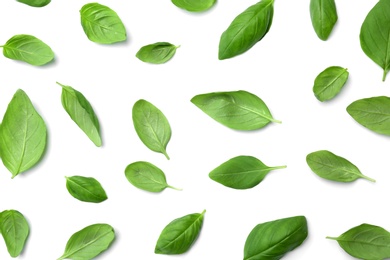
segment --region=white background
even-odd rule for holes
[[[80,24],[79,10],[88,0],[55,1],[43,8],[33,8],[11,0],[1,0],[0,5],[0,45],[16,34],[32,34],[45,42],[55,51],[55,62],[47,66],[37,67],[0,57],[0,116],[4,113],[15,91],[20,88],[26,92],[45,121],[49,132],[47,153],[39,165],[13,179],[5,167],[0,166],[0,210],[16,209],[25,215],[32,229],[21,259],[55,260],[62,254],[68,238],[75,232],[93,223],[110,223],[118,236],[111,248],[96,259],[242,259],[245,240],[252,228],[259,223],[304,214],[308,219],[309,237],[300,247],[284,256],[285,260],[320,259],[353,259],[342,250],[335,241],[326,240],[325,236],[337,236],[355,226],[365,223],[375,224],[390,230],[390,215],[388,204],[390,181],[389,167],[390,141],[388,137],[375,134],[356,123],[344,109],[357,99],[390,94],[390,79],[382,84],[382,70],[362,52],[359,42],[360,27],[365,17],[378,0],[336,0],[339,20],[329,40],[324,42],[317,38],[311,24],[308,1],[276,0],[272,28],[264,39],[243,55],[224,61],[217,60],[220,35],[237,15],[256,2],[252,0],[228,1],[220,0],[212,10],[201,14],[193,14],[180,10],[168,0],[148,0],[138,1],[100,0],[118,13],[127,28],[128,42],[108,46],[95,44],[87,39]],[[254,93],[265,101],[275,118],[283,121],[282,125],[272,124],[261,130],[252,132],[234,131],[214,121],[189,101],[194,95],[216,91],[232,91],[241,89]],[[253,155],[269,166],[288,165],[287,169],[272,172],[256,187],[243,191],[227,188],[209,179],[208,173],[223,162],[238,155]],[[137,136],[132,124],[131,111],[133,104],[142,97],[162,110],[170,122],[173,133],[167,149],[171,160],[146,148]],[[189,252],[179,256],[154,255],[154,247],[161,230],[173,219],[207,209],[201,235]],[[55,81],[69,85],[83,93],[92,104],[102,126],[103,148],[97,148],[67,115],[60,102],[61,89]],[[350,184],[341,184],[322,179],[310,171],[305,160],[307,153],[326,149],[351,161],[366,175],[376,179],[377,183],[360,180]],[[181,192],[168,189],[159,194],[148,193],[134,187],[125,179],[124,170],[127,165],[140,159],[158,165],[166,174],[169,185],[184,188]],[[342,92],[333,101],[321,103],[313,96],[312,88],[315,76],[329,66],[347,67],[351,75]],[[83,203],[71,197],[66,190],[64,176],[92,176],[99,180],[110,198],[101,204]],[[150,65],[141,62],[134,56],[141,46],[160,41],[167,41],[181,46],[172,60],[165,65]],[[0,246],[0,259],[11,259],[2,240]]]

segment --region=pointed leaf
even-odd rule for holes
[[[136,57],[142,61],[145,62],[155,64],[162,64],[168,62],[175,55],[177,47],[178,48],[179,47],[167,42],[158,42],[156,43],[144,46],[137,52]]]
[[[169,161],[169,157],[166,151],[167,145],[171,137],[171,129],[168,121],[164,114],[156,107],[152,104],[145,100],[138,100],[134,105],[132,111],[132,117],[134,126],[137,133],[142,142],[151,150],[157,152],[164,154]]]
[[[314,84],[313,91],[317,99],[322,102],[333,99],[341,90],[347,81],[348,79],[349,73],[346,69],[337,66],[333,66],[326,69],[319,74],[316,78]]]
[[[17,1],[28,5],[34,7],[43,7],[47,5],[52,1],[50,0],[17,0]]]
[[[92,107],[87,99],[83,95],[83,94],[69,86],[63,85],[57,82],[62,88],[62,92],[61,99],[63,107],[72,119],[89,138],[96,146],[101,147],[102,143],[100,132],[100,127],[98,119]]]
[[[188,251],[197,239],[200,233],[203,223],[205,209],[201,214],[197,213],[187,215],[183,217],[176,219],[171,222],[165,227],[161,233],[156,245],[155,250],[155,254],[165,254],[167,255],[182,254]]]
[[[216,0],[172,0],[172,3],[178,7],[185,10],[192,12],[201,12],[209,10],[212,6],[213,7],[216,2]]]
[[[92,259],[100,254],[104,251],[108,249],[112,243],[115,237],[115,233],[113,229],[110,225],[106,224],[95,224],[86,227],[83,229],[73,234],[68,241],[64,253],[58,260],[66,259],[79,260],[88,260]]]
[[[260,98],[253,94],[245,91],[234,91],[230,92],[217,92],[198,95],[192,98],[191,102],[201,109],[201,110],[220,123],[232,129],[241,130],[254,130],[262,128],[271,122],[280,123],[282,122],[274,119],[265,103]]]
[[[15,210],[6,210],[1,213],[0,218],[0,232],[4,239],[9,253],[11,257],[16,257],[20,255],[24,248],[27,239],[29,234],[29,227],[28,223],[23,215],[19,212]]]
[[[3,163],[12,174],[12,178],[20,173],[26,171],[39,162],[45,151],[47,134],[45,123],[34,107],[26,93],[22,90],[19,89],[15,94],[9,104],[0,127],[0,152]]]
[[[96,179],[90,177],[76,176],[66,177],[66,186],[70,194],[75,198],[81,201],[87,202],[98,203],[105,201],[107,198],[106,192],[101,185]]]
[[[310,11],[312,24],[315,31],[318,37],[322,40],[326,41],[331,33],[338,19],[336,5],[334,0],[310,0]]]
[[[253,187],[259,184],[271,170],[278,169],[286,168],[286,166],[269,167],[264,164],[256,158],[251,156],[239,156],[233,158],[222,164],[209,173],[209,177],[213,180],[227,187],[238,189],[248,189]]]

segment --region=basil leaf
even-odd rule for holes
[[[244,252],[244,260],[254,260],[258,259],[265,260],[276,260],[281,259],[284,255],[293,250],[302,244],[308,235],[308,230],[306,218],[303,216],[296,216],[263,223],[256,226],[250,233],[245,243]]]
[[[140,99],[136,102],[133,107],[132,112],[132,117],[134,126],[137,133],[142,142],[151,150],[157,152],[164,154],[168,160],[170,159],[166,151],[167,145],[171,137],[171,129],[168,121],[164,114],[156,107],[152,104],[145,100]]]
[[[375,182],[375,180],[363,175],[357,167],[353,164],[344,158],[336,155],[331,152],[325,150],[321,150],[308,154],[306,158],[307,163],[313,172],[322,178],[334,181],[343,182],[351,182],[356,180],[360,178],[363,178],[373,182]]]
[[[171,186],[167,184],[165,175],[163,171],[154,165],[147,162],[140,161],[128,165],[125,170],[125,175],[127,179],[131,184],[140,189],[152,192],[160,192],[166,188],[171,188],[177,190],[182,190]]]
[[[354,257],[361,259],[386,259],[390,258],[390,233],[381,227],[368,224],[363,224],[349,230],[338,237],[326,237],[329,239],[335,240],[339,243],[340,247],[344,249],[348,254]]]
[[[326,69],[317,76],[314,83],[313,91],[317,99],[322,102],[329,100],[335,97],[341,90],[347,81],[349,73],[346,69],[337,66],[333,66]]]
[[[21,34],[22,35],[16,35],[7,41],[5,45],[1,46],[0,47],[3,47],[3,55],[10,59],[16,60],[23,61],[32,65],[36,66],[40,66],[44,65],[48,63],[54,59],[54,54],[51,48],[39,39],[33,36]]]
[[[252,188],[259,184],[271,170],[286,168],[286,166],[269,167],[256,158],[251,156],[238,156],[233,158],[222,164],[209,173],[209,177],[213,180],[227,187],[238,189],[247,189]]]
[[[28,5],[34,7],[43,7],[47,5],[52,1],[50,0],[17,0],[17,1]]]
[[[19,89],[15,94],[9,104],[0,127],[0,152],[3,163],[12,174],[12,179],[20,173],[26,171],[38,163],[44,153],[46,145],[47,133],[45,123],[34,107],[26,93],[24,91]]]
[[[81,23],[85,33],[90,40],[97,43],[106,44],[110,44],[127,40],[126,30],[121,20],[115,11],[106,6],[96,3],[90,3],[85,5],[84,5],[80,11],[81,17]]]
[[[76,176],[66,177],[66,186],[70,194],[75,198],[81,201],[87,202],[98,203],[105,201],[107,198],[106,192],[101,185],[96,179],[90,177]]]
[[[382,80],[385,81],[387,74],[390,69],[390,48],[388,48],[390,41],[390,16],[387,14],[390,13],[390,0],[380,0],[368,14],[363,23],[361,28],[360,35],[360,41],[361,47],[364,52],[367,56],[381,67],[384,71]]]
[[[216,2],[216,0],[172,0],[172,3],[178,7],[185,10],[192,12],[202,12],[208,10],[212,7],[213,7]]]
[[[188,251],[197,239],[201,230],[205,213],[205,209],[201,214],[198,213],[190,214],[174,220],[167,225],[163,230],[160,235],[155,248],[155,254],[164,254],[169,255],[178,254],[182,254]]]
[[[218,92],[198,95],[192,98],[190,101],[211,117],[218,122],[232,129],[241,130],[254,130],[259,129],[265,126],[270,122],[281,123],[281,121],[275,120],[272,116],[267,106],[260,98],[253,94],[245,91],[235,91],[231,92]]]
[[[71,118],[89,138],[96,146],[100,147],[102,144],[99,121],[92,107],[87,99],[83,95],[83,94],[69,86],[63,85],[57,82],[62,88],[62,92],[61,99],[63,107],[68,114]]]
[[[358,123],[371,130],[377,133],[386,135],[390,135],[390,98],[385,96],[381,96],[377,97],[367,98],[355,101],[347,107],[347,111]]]
[[[110,225],[106,224],[95,224],[86,227],[83,229],[73,234],[68,241],[64,253],[58,260],[66,259],[81,260],[88,260],[92,259],[100,254],[109,248],[115,238],[115,234],[114,230]]]
[[[245,10],[245,11],[236,17],[227,29],[221,36],[219,47],[219,59],[221,60],[231,58],[247,51],[263,38],[268,32],[271,26],[273,17],[273,6],[274,0],[261,0],[261,1]]]
[[[16,257],[20,255],[24,248],[27,239],[29,234],[29,226],[27,221],[23,215],[19,212],[15,210],[7,210],[2,212],[1,211],[0,224],[0,232],[4,239],[9,253],[11,257]]]
[[[155,64],[161,64],[165,63],[171,59],[175,55],[176,51],[176,49],[180,47],[167,42],[158,42],[156,43],[144,46],[137,52],[136,57],[142,61],[145,62]]]
[[[338,19],[336,5],[334,0],[310,0],[310,11],[312,24],[315,31],[317,35],[321,40],[326,41],[331,33]]]

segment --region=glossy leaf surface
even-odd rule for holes
[[[348,79],[349,73],[346,69],[337,66],[333,66],[326,69],[317,76],[314,83],[313,91],[317,99],[322,102],[333,99],[341,90],[347,81]]]
[[[15,210],[7,210],[0,213],[0,232],[3,237],[7,247],[7,249],[11,257],[16,257],[20,255],[24,248],[27,239],[29,234],[29,225],[27,221],[23,215],[19,212]]]
[[[326,41],[331,33],[338,19],[337,11],[336,7],[335,0],[310,0],[310,12],[312,24],[315,31],[318,37],[322,40]]]
[[[172,3],[178,7],[185,10],[192,12],[201,12],[206,11],[212,7],[216,2],[216,0],[172,0]]]
[[[52,1],[50,0],[17,0],[17,1],[28,5],[34,7],[43,7],[47,5]]]
[[[96,179],[90,177],[76,176],[66,177],[66,186],[70,194],[75,198],[81,201],[87,202],[98,203],[105,201],[107,198],[106,192],[101,185]]]
[[[147,63],[158,64],[162,64],[167,62],[171,59],[172,59],[176,52],[176,49],[179,47],[167,42],[158,42],[156,43],[144,46],[137,52],[136,57],[142,61]]]

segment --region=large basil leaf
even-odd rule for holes
[[[90,3],[85,5],[84,5],[80,11],[81,17],[81,23],[85,33],[90,40],[97,43],[106,44],[110,44],[127,40],[126,30],[121,20],[115,11],[106,6],[96,3]]]
[[[142,61],[145,62],[155,64],[161,64],[165,63],[171,59],[175,55],[176,51],[176,49],[180,47],[167,42],[158,42],[156,43],[144,46],[137,52],[136,57]]]
[[[386,135],[390,135],[390,98],[385,96],[381,96],[377,97],[367,98],[355,101],[347,107],[347,111],[358,123],[371,130],[377,133]]]
[[[132,111],[132,117],[134,126],[137,133],[142,142],[151,150],[157,152],[164,154],[169,161],[169,157],[166,151],[167,145],[171,137],[171,129],[168,121],[164,114],[156,107],[152,104],[145,100],[138,100],[134,105]]]
[[[9,104],[0,127],[0,152],[3,163],[12,174],[12,179],[20,173],[26,171],[38,163],[44,153],[47,139],[47,132],[45,123],[35,109],[26,93],[22,90],[19,89],[15,94]]]
[[[166,188],[171,188],[177,190],[181,190],[179,189],[168,185],[166,181],[166,177],[164,173],[161,169],[150,163],[146,162],[139,161],[131,164],[126,167],[125,171],[125,175],[129,182],[137,188],[152,192],[160,192]]]
[[[181,254],[187,252],[191,247],[197,239],[202,227],[205,211],[205,209],[201,214],[197,213],[187,215],[183,217],[176,219],[171,222],[165,227],[161,233],[156,245],[155,250],[155,254],[168,254],[166,255]]]
[[[69,86],[63,85],[57,82],[62,88],[62,92],[61,99],[63,107],[72,119],[89,138],[96,146],[101,147],[102,143],[100,132],[100,127],[98,119],[92,107],[87,99],[83,95],[83,94]]]
[[[386,259],[390,259],[390,233],[381,227],[368,224],[363,224],[349,230],[338,237],[326,237],[329,239],[336,240],[343,249],[350,255],[359,259],[379,260]]]
[[[192,98],[191,102],[201,109],[201,110],[220,123],[232,129],[241,130],[254,130],[262,128],[271,122],[280,123],[282,121],[275,120],[272,116],[267,106],[260,98],[253,94],[245,91],[234,91],[232,92],[218,92],[198,95]]]
[[[216,2],[216,0],[172,0],[172,3],[178,7],[182,9],[184,9],[191,12],[202,12],[207,10],[211,8]]]
[[[51,48],[39,39],[33,36],[21,34],[22,35],[16,35],[7,41],[5,45],[1,46],[0,47],[3,47],[3,55],[10,59],[23,61],[32,65],[39,66],[45,65],[54,59],[54,54]]]
[[[92,259],[100,254],[109,248],[115,238],[115,234],[114,230],[110,225],[106,224],[95,224],[86,227],[83,229],[73,234],[68,241],[64,253],[58,260],[66,259],[81,260],[88,260]]]
[[[368,14],[363,23],[361,28],[360,35],[360,41],[361,47],[365,54],[376,63],[383,69],[383,76],[382,80],[385,81],[387,73],[390,69],[390,47],[389,49],[390,41],[390,16],[388,15],[390,12],[390,0],[380,0]]]
[[[17,0],[17,1],[28,5],[34,7],[43,7],[47,5],[52,1],[50,0]]]
[[[308,154],[306,158],[307,163],[313,172],[322,178],[334,181],[343,182],[351,182],[361,178],[374,182],[376,181],[362,174],[358,168],[353,164],[344,158],[336,155],[331,152],[325,150],[321,150]]]
[[[90,177],[76,176],[66,177],[66,186],[70,194],[75,198],[81,201],[87,202],[98,203],[105,201],[107,198],[106,192],[101,185],[96,179]]]
[[[209,173],[209,177],[213,180],[225,186],[236,189],[248,189],[253,187],[259,184],[271,170],[286,168],[286,166],[269,167],[256,158],[251,156],[239,156],[233,158],[222,164]]]
[[[310,11],[312,24],[317,35],[320,39],[326,41],[331,33],[333,28],[336,23],[338,19],[336,5],[334,0],[310,0]]]
[[[302,244],[308,235],[308,230],[306,218],[303,216],[295,216],[297,217],[292,217],[268,222],[257,225],[250,233],[246,241],[244,249],[244,260],[276,260],[281,259],[284,255],[293,250]]]
[[[0,213],[0,232],[4,239],[9,253],[11,257],[16,257],[20,255],[24,248],[27,239],[29,234],[29,226],[27,221],[23,215],[19,212],[15,210],[7,210]]]
[[[322,102],[329,100],[335,97],[341,90],[347,81],[349,74],[348,70],[337,66],[333,66],[328,68],[323,71],[316,77],[313,88],[313,91],[317,99]]]
[[[273,6],[274,0],[261,0],[261,1],[245,10],[245,11],[236,17],[227,29],[221,36],[219,47],[219,59],[221,60],[231,58],[245,52],[251,48],[267,34],[271,26],[273,17]]]

